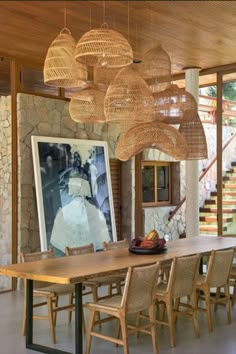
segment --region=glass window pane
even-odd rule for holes
[[[155,201],[154,188],[154,166],[143,166],[142,173],[142,186],[143,200],[144,204],[146,202],[153,202]]]
[[[169,201],[169,166],[157,166],[157,201]]]

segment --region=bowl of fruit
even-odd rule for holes
[[[156,230],[152,230],[146,234],[144,238],[138,237],[132,240],[130,245],[129,250],[131,253],[144,254],[156,254],[164,252],[167,250],[166,244],[166,240],[164,238],[160,238],[158,233]]]

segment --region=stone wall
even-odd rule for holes
[[[1,96],[0,99],[0,264],[3,265],[11,263],[12,245],[11,229],[12,215],[11,194],[12,196],[12,171],[11,148],[12,147],[11,140],[11,96]],[[7,277],[0,276],[0,291],[10,289],[11,287],[11,278]]]
[[[70,117],[68,111],[68,103],[62,100],[46,98],[38,96],[23,94],[18,94],[17,99],[18,133],[19,141],[19,202],[19,228],[18,235],[20,250],[30,252],[35,251],[40,249],[40,242],[38,225],[36,201],[34,187],[33,164],[32,160],[31,141],[31,135],[43,136],[86,139],[108,141],[109,158],[115,158],[115,150],[117,143],[119,132],[118,126],[114,124],[83,124],[75,123]],[[128,162],[124,167],[126,177],[126,181],[123,185],[123,191],[125,210],[127,210],[127,205],[131,205],[131,195],[132,191],[130,187],[131,181],[131,174]],[[124,224],[125,232],[129,232],[131,220],[125,213]]]

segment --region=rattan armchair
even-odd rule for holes
[[[52,342],[56,344],[56,336],[55,332],[56,316],[58,311],[67,310],[72,310],[74,307],[73,301],[74,285],[72,284],[57,284],[45,282],[39,282],[34,281],[33,297],[41,300],[36,302],[33,305],[33,309],[44,306],[47,306],[47,315],[33,313],[33,319],[47,320],[49,321],[51,338]],[[22,262],[27,262],[41,260],[53,257],[53,250],[51,247],[49,250],[40,252],[30,253],[21,253],[21,258]],[[24,286],[24,302],[23,311],[22,330],[22,334],[25,335],[26,327],[26,286]],[[67,305],[59,306],[58,300],[61,295],[69,295],[69,301]]]
[[[229,280],[232,264],[234,253],[233,248],[228,250],[218,251],[212,250],[209,260],[207,274],[199,275],[197,280],[198,300],[200,299],[205,301],[205,308],[198,306],[198,310],[207,314],[208,327],[209,331],[213,330],[212,318],[211,313],[211,304],[215,304],[215,311],[217,307],[216,305],[222,303],[226,305],[228,323],[231,323],[231,307],[229,287]],[[217,288],[215,297],[211,296],[211,292],[212,288]],[[220,291],[222,287],[224,290],[224,295]]]
[[[101,339],[109,341],[122,346],[124,354],[129,354],[129,350],[127,336],[132,333],[143,332],[152,335],[153,353],[158,354],[158,349],[155,324],[155,295],[159,266],[157,262],[156,264],[142,267],[129,267],[127,275],[123,295],[114,296],[108,299],[92,303],[84,304],[89,311],[89,318],[86,342],[85,354],[90,354],[91,342],[92,337],[97,337]],[[117,334],[119,334],[121,329],[121,339],[117,336],[112,337],[102,333],[95,332],[93,328],[94,327],[95,317],[96,313],[106,313],[109,317],[105,320],[117,319],[119,324]],[[141,325],[135,326],[127,324],[127,315],[138,313],[145,310],[148,310],[148,323]]]
[[[174,258],[172,262],[168,282],[162,281],[157,285],[156,298],[158,307],[160,311],[159,315],[156,321],[160,324],[168,326],[170,331],[171,346],[176,347],[175,329],[174,325],[178,315],[191,316],[193,320],[195,335],[199,337],[199,330],[197,314],[196,292],[195,290],[199,267],[200,255],[194,255],[194,256]],[[162,310],[166,307],[167,315],[167,320],[164,319],[165,312]],[[184,302],[182,298],[188,298],[188,302]]]

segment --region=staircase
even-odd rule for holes
[[[231,169],[227,171],[223,179],[222,201],[223,213],[223,234],[236,233],[236,162],[231,162]],[[199,209],[200,213],[200,235],[217,235],[217,192],[212,192],[209,200],[205,200],[204,206]]]

